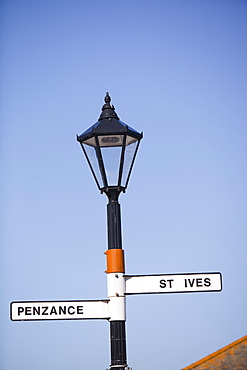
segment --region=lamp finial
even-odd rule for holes
[[[111,101],[111,99],[108,92],[106,92],[106,94],[105,99],[104,99],[106,104],[109,104]]]

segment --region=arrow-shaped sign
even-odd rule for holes
[[[222,280],[221,273],[217,272],[218,273],[198,273],[163,275],[125,275],[126,288],[125,295],[137,294],[144,294],[167,293],[199,292],[205,292],[222,291]]]
[[[80,300],[75,301],[44,301],[22,302],[12,302],[10,309],[10,316],[12,321],[22,321],[45,320],[69,320],[98,319],[109,319],[109,313],[108,304],[109,300],[94,300],[90,301]]]

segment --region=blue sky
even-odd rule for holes
[[[247,202],[247,108],[247,2],[242,0],[194,0],[60,1],[2,0],[1,5],[1,296],[1,347],[0,366],[2,370],[81,369],[95,370],[109,368],[109,325],[107,321],[10,322],[9,307],[11,301],[102,299],[107,298],[104,252],[107,248],[106,231],[106,196],[99,194],[76,137],[98,120],[106,91],[110,94],[120,119],[144,135],[126,194],[121,195],[123,246],[125,250],[127,274],[158,274],[220,271],[223,276],[223,291],[219,293],[201,293],[134,296],[127,297],[127,330],[128,364],[135,370],[163,369],[178,370],[196,361],[246,334],[247,324],[246,314]]]

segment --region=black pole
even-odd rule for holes
[[[106,193],[110,202],[107,205],[107,215],[108,237],[108,249],[122,249],[121,221],[121,214],[120,205],[118,202],[118,198],[120,191],[112,189]],[[125,325],[125,321],[110,321],[110,330],[111,364],[111,369],[120,370],[124,370],[127,365],[126,338]]]

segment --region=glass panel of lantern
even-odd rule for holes
[[[94,137],[89,140],[87,140],[87,145],[86,143],[82,143],[82,147],[90,167],[92,171],[98,187],[100,188],[104,187],[103,181],[100,170],[99,165],[96,148],[95,138]]]
[[[108,186],[118,186],[119,174],[120,168],[120,164],[122,149],[123,144],[124,146],[124,135],[109,135],[105,136],[98,136],[99,142],[99,147],[100,145],[105,172]]]
[[[128,136],[127,138],[125,152],[124,160],[124,164],[122,178],[122,186],[126,187],[129,175],[131,168],[132,163],[137,149],[138,140],[134,141],[133,140],[133,138],[131,138],[132,140],[128,140]]]

